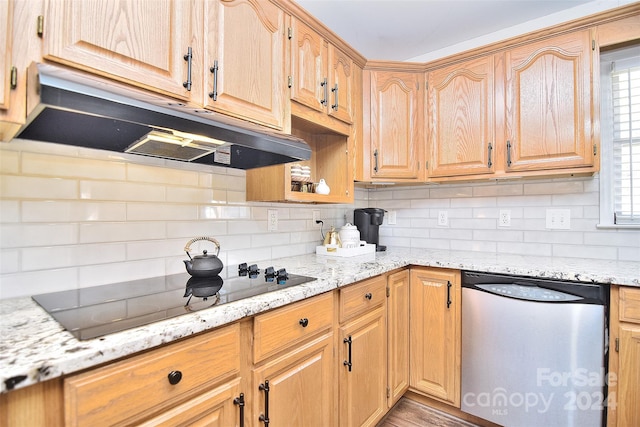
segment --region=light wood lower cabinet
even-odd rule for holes
[[[328,293],[293,304],[254,317],[254,360],[252,389],[251,422],[254,426],[271,424],[275,426],[318,426],[335,425],[334,395],[333,333],[334,293]]]
[[[386,345],[387,334],[385,321],[386,299],[386,276],[379,276],[340,290],[340,332],[339,337],[340,345],[338,362],[340,371],[339,376],[340,391],[339,396],[339,405],[340,427],[374,426],[387,411],[386,386],[386,366],[387,362]]]
[[[236,324],[180,342],[168,345],[134,357],[67,378],[64,382],[65,414],[65,424],[71,426],[131,425],[152,420],[164,420],[168,423],[195,416],[189,407],[200,405],[203,400],[216,402],[220,409],[210,416],[217,417],[224,411],[226,420],[233,418],[231,390],[236,391],[240,367],[238,356],[240,352],[239,326]]]
[[[411,268],[410,289],[410,350],[411,354],[410,381],[413,390],[460,408],[461,334],[461,314],[460,310],[461,294],[460,271],[429,268]]]
[[[608,407],[608,427],[615,427],[640,426],[640,288],[634,288],[613,286],[611,291],[610,348],[609,386],[607,403]]]
[[[388,407],[390,408],[399,400],[409,387],[409,311],[410,269],[405,269],[398,272],[389,274],[387,278],[387,336],[388,360],[387,367]]]

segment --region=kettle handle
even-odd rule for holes
[[[217,249],[216,256],[218,255],[220,250],[220,246],[219,242],[215,239],[211,237],[201,236],[202,237],[197,237],[192,239],[188,241],[184,248],[185,251],[190,257],[189,252],[191,249],[190,247],[194,242],[204,240],[209,241],[215,244]]]

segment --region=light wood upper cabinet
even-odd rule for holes
[[[12,14],[12,6],[13,0],[0,0],[0,55],[2,55],[2,65],[0,68],[0,109],[9,109],[10,80],[11,70],[13,64],[11,55],[12,51]]]
[[[494,56],[488,56],[428,72],[428,114],[430,151],[428,172],[430,177],[473,175],[493,173],[495,166],[495,149],[496,145],[494,111]]]
[[[365,147],[364,172],[364,180],[391,180],[399,182],[417,182],[425,179],[423,155],[424,136],[423,131],[424,84],[421,83],[424,73],[376,70],[364,70],[364,111],[363,118]]]
[[[46,0],[44,15],[43,54],[45,59],[61,63],[184,99],[190,99],[193,93],[199,94],[200,76],[203,71],[197,67],[201,60],[201,49],[198,28],[201,32],[202,13],[195,2],[163,0],[151,1],[126,0],[120,1],[101,0],[89,1],[59,0]],[[190,91],[183,85],[188,79],[188,62],[183,58],[192,47],[192,86]]]
[[[461,346],[461,287],[459,271],[417,267],[411,268],[410,287],[410,310],[411,314],[410,335],[411,366],[410,374],[411,388],[459,408],[460,404]]]
[[[284,128],[285,114],[284,104],[285,92],[285,13],[271,1],[245,0],[207,0],[205,4],[206,43],[204,64],[206,80],[205,87],[205,101],[207,106],[223,113],[252,121],[281,130]]]
[[[506,172],[554,169],[564,169],[594,165],[594,139],[592,133],[592,39],[589,30],[583,30],[525,45],[505,52],[506,87],[505,110]]]
[[[291,28],[291,99],[315,111],[322,112],[349,124],[353,122],[353,103],[352,98],[354,66],[353,60],[339,49],[324,39],[320,34],[300,20],[293,16]],[[295,110],[294,114],[305,117],[305,113]]]

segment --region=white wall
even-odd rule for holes
[[[640,230],[597,230],[599,197],[598,177],[543,180],[526,180],[363,189],[357,189],[355,205],[317,205],[250,203],[245,202],[245,173],[237,170],[202,166],[51,144],[17,140],[0,146],[0,299],[183,272],[184,244],[193,237],[206,235],[218,238],[222,247],[220,255],[226,267],[222,275],[234,276],[238,262],[255,262],[265,268],[271,259],[314,252],[321,239],[319,227],[312,220],[314,210],[319,210],[326,227],[352,221],[353,208],[372,206],[397,211],[397,225],[387,225],[388,214],[380,231],[381,243],[392,246],[627,260],[640,261]],[[567,208],[571,210],[571,230],[545,230],[546,208]],[[276,233],[267,230],[267,209],[278,209],[279,229]],[[499,229],[497,221],[499,209],[510,209],[512,227]],[[448,211],[449,227],[438,227],[436,218],[440,210]],[[210,246],[193,245],[194,252]]]

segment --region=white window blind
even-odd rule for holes
[[[640,45],[603,55],[601,64],[608,66],[608,75],[603,80],[603,103],[601,111],[603,117],[602,142],[604,155],[607,148],[610,153],[610,172],[603,175],[603,179],[608,179],[609,205],[605,208],[613,211],[613,223],[621,225],[628,224],[640,224]]]

